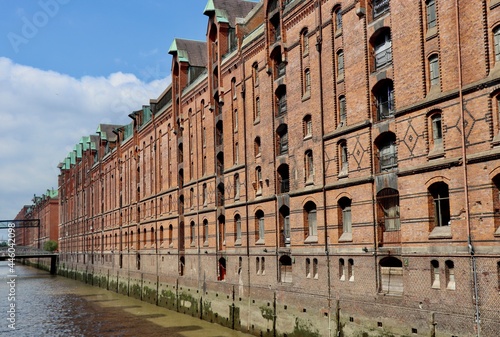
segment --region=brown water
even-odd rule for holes
[[[84,337],[117,336],[124,337],[147,336],[188,337],[245,337],[250,335],[231,330],[226,328],[134,299],[59,276],[51,276],[46,272],[20,265],[15,266],[15,283],[8,283],[12,278],[7,262],[0,262],[0,336],[17,336]],[[15,303],[14,313],[8,313],[10,303]],[[15,297],[15,301],[9,301],[9,297]],[[10,324],[15,317],[15,326]]]

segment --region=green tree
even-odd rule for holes
[[[49,240],[44,243],[43,249],[47,251],[53,252],[53,251],[57,250],[58,246],[58,242],[53,240]]]

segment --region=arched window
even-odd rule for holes
[[[277,171],[278,184],[277,185],[278,190],[278,194],[287,193],[289,192],[290,188],[289,167],[287,164],[284,164],[280,165]]]
[[[354,264],[353,259],[348,259],[347,277],[350,282],[353,282],[354,280]]]
[[[381,260],[379,264],[380,268],[380,286],[379,291],[382,293],[396,295],[403,295],[403,268],[401,260],[395,257],[386,257]]]
[[[432,137],[430,140],[430,150],[434,152],[443,150],[443,141],[442,120],[442,116],[440,112],[436,112],[430,115],[430,121],[431,133]]]
[[[307,29],[303,29],[301,33],[301,42],[302,54],[303,56],[307,56],[309,52],[309,42],[308,31]]]
[[[196,242],[195,241],[196,238],[195,233],[195,225],[194,221],[191,221],[190,226],[190,242],[192,246],[194,246]]]
[[[309,114],[305,116],[303,120],[303,134],[304,138],[312,136],[312,118]]]
[[[384,27],[375,32],[375,33],[370,40],[373,52],[373,60],[374,70],[376,71],[392,63],[392,44],[390,32],[390,28]]]
[[[389,118],[394,117],[394,99],[393,84],[391,80],[383,80],[376,85],[373,90],[373,96],[376,110],[377,114],[377,120],[383,120]]]
[[[260,137],[256,137],[254,141],[254,153],[255,157],[257,157],[261,155],[261,141]]]
[[[305,270],[306,278],[310,278],[311,276],[311,260],[308,258],[306,258],[305,263]]]
[[[435,87],[439,87],[440,81],[439,60],[438,54],[433,54],[428,58],[429,72],[429,80],[430,86],[431,88]]]
[[[260,98],[258,97],[255,98],[254,116],[254,121],[256,122],[260,120],[260,112],[261,114],[260,105]]]
[[[277,145],[277,154],[280,155],[284,155],[288,153],[288,128],[286,124],[283,124],[279,125],[276,131]]]
[[[304,79],[303,94],[304,96],[312,94],[311,93],[311,75],[309,67],[304,70]]]
[[[432,260],[431,263],[431,287],[435,289],[439,289],[440,287],[440,275],[439,262],[436,260]]]
[[[160,235],[159,239],[160,245],[163,244],[164,238],[164,230],[163,226],[160,226]]]
[[[289,255],[284,255],[279,258],[280,273],[280,281],[283,283],[291,283],[292,281],[292,261]]]
[[[240,180],[239,175],[237,172],[234,176],[234,198],[235,200],[239,200],[240,198]]]
[[[351,208],[352,200],[346,197],[342,197],[338,202],[338,220],[340,232],[339,241],[352,241],[352,221]]]
[[[379,208],[378,216],[384,231],[392,231],[400,229],[400,216],[399,195],[398,191],[391,188],[385,188],[377,193],[377,201]]]
[[[169,226],[168,238],[169,246],[172,247],[173,247],[173,227],[171,223]]]
[[[312,241],[316,242],[318,238],[317,237],[317,210],[316,206],[313,202],[309,201],[304,206],[303,212],[304,214],[304,236],[307,241]]]
[[[276,90],[276,111],[278,116],[280,116],[287,113],[287,103],[286,86],[284,85],[280,85]]]
[[[495,62],[499,62],[500,60],[500,26],[498,26],[493,29],[493,36],[494,48]]]
[[[209,232],[209,228],[208,221],[209,220],[205,219],[203,221],[203,233],[204,245],[208,245]]]
[[[340,258],[339,261],[339,280],[341,281],[345,281],[346,277],[346,267],[345,262],[343,258]]]
[[[341,33],[342,29],[342,14],[341,9],[339,6],[335,8],[333,12],[334,21],[334,25],[335,31],[337,34]]]
[[[339,123],[338,125],[339,127],[343,127],[347,125],[347,116],[346,103],[346,99],[344,95],[340,95],[338,101],[338,119]]]
[[[313,163],[314,165],[313,158],[313,154],[312,150],[307,150],[305,153],[304,158],[305,178],[306,183],[313,183],[314,168]]]
[[[344,78],[344,55],[343,50],[339,50],[337,53],[337,79],[339,80]]]
[[[235,235],[235,245],[241,245],[241,238],[242,234],[241,223],[241,217],[238,213],[237,215],[235,215],[234,219],[235,229],[234,227]]]
[[[446,284],[446,288],[449,290],[456,290],[455,273],[454,262],[450,260],[446,260],[448,261],[445,261],[445,268]]]
[[[429,194],[430,194],[433,207],[431,209],[431,217],[433,221],[435,227],[441,227],[450,225],[450,211],[449,194],[448,185],[443,182],[438,182],[433,184],[429,188]]]
[[[264,237],[265,232],[264,221],[264,214],[262,210],[258,210],[255,214],[255,222],[256,242],[258,244],[264,244],[265,240],[265,235]]]
[[[259,84],[258,64],[256,61],[252,66],[252,76],[254,84],[254,86],[258,86]]]
[[[390,170],[397,167],[397,153],[396,149],[395,136],[393,133],[388,132],[383,134],[376,140],[376,144],[378,151],[378,166],[380,172]]]
[[[346,140],[341,140],[343,141],[340,141],[338,146],[339,150],[339,176],[340,176],[344,177],[348,175],[349,168],[348,163],[348,153],[347,144]]]
[[[436,7],[435,0],[427,0],[426,3],[426,16],[427,30],[431,30],[430,29],[435,27],[437,22],[436,9]]]

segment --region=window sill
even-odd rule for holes
[[[208,241],[206,241],[203,243],[203,247],[208,247],[209,246]]]
[[[241,239],[236,239],[238,240],[235,240],[234,246],[241,246],[242,244]]]
[[[500,6],[500,0],[491,0],[490,5],[490,9],[493,9]]]
[[[342,29],[338,29],[336,33],[335,34],[335,38],[340,37],[342,34]]]
[[[309,90],[308,92],[304,93],[302,97],[302,102],[304,102],[310,99],[311,98],[311,94]]]
[[[352,242],[353,238],[352,240],[352,232],[347,232],[343,233],[339,239],[339,242]]]
[[[308,140],[312,139],[312,135],[310,134],[309,134],[305,136],[303,140],[305,141]]]
[[[256,125],[260,123],[260,118],[256,118],[258,119],[255,119],[253,124]]]
[[[339,75],[338,76],[336,80],[336,83],[339,84],[343,82],[344,82],[344,75],[343,73]]]
[[[445,155],[444,149],[441,147],[437,147],[439,148],[434,149],[429,152],[428,156],[427,156],[429,160],[441,158],[443,158]]]
[[[311,235],[307,237],[304,241],[304,243],[316,243],[318,242],[318,238],[317,235]]]
[[[494,234],[495,237],[500,237],[500,227],[498,228],[497,229]]]
[[[348,177],[348,169],[342,169],[340,173],[339,173],[337,177],[340,179]]]
[[[426,37],[426,41],[428,41],[432,39],[438,35],[437,26],[435,26],[427,30]]]
[[[255,244],[256,245],[263,245],[265,244],[265,240],[263,239],[258,239]]]
[[[450,225],[446,226],[435,227],[429,235],[428,239],[450,239],[452,238],[451,227]]]

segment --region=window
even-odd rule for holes
[[[278,147],[277,151],[278,155],[284,155],[288,153],[288,134],[287,125],[285,124],[281,124],[277,129],[276,133],[277,141],[277,147]]]
[[[261,167],[259,166],[257,167],[256,168],[256,183],[255,181],[256,196],[260,196],[262,193],[263,183],[262,178],[262,174]]]
[[[255,157],[257,157],[261,155],[261,142],[260,137],[256,137],[254,141],[254,153]]]
[[[193,220],[190,224],[190,241],[192,246],[196,245],[195,244],[195,224]]]
[[[353,267],[354,269],[354,264],[353,259],[348,259],[347,277],[350,282],[353,282],[354,280],[354,272]]]
[[[278,186],[278,194],[287,193],[289,192],[290,188],[289,170],[289,166],[286,164],[281,164],[277,170]]]
[[[385,188],[377,193],[377,201],[379,208],[379,219],[384,231],[394,231],[400,229],[400,216],[399,195],[398,191],[391,188]]]
[[[351,206],[352,200],[346,197],[342,197],[338,202],[338,220],[340,232],[341,232],[339,241],[352,241],[352,225]]]
[[[455,290],[456,288],[455,277],[454,262],[450,260],[446,260],[448,261],[445,261],[445,267],[446,285],[446,289],[451,290]]]
[[[309,40],[308,33],[307,29],[304,29],[301,35],[302,49],[303,56],[306,56],[309,52]]]
[[[208,226],[208,220],[205,219],[203,222],[203,238],[205,246],[207,244],[208,244],[209,229]]]
[[[235,225],[235,233],[236,237],[235,241],[235,245],[240,244],[241,244],[241,233],[242,235],[241,228],[241,216],[238,214],[236,214],[234,219]]]
[[[259,84],[258,64],[256,61],[252,66],[252,75],[254,83],[254,86],[258,86]]]
[[[432,139],[431,143],[432,145],[432,150],[435,150],[442,149],[443,145],[442,121],[442,117],[440,113],[436,113],[431,116]]]
[[[429,188],[429,192],[431,196],[433,208],[432,209],[432,215],[434,222],[434,226],[437,227],[450,226],[450,211],[449,196],[448,185],[442,182],[438,182],[433,184]]]
[[[342,127],[347,125],[346,121],[347,121],[346,101],[345,95],[344,97],[343,95],[339,97],[339,127]]]
[[[238,111],[236,108],[234,111],[233,117],[234,116],[233,122],[234,124],[234,132],[237,132],[238,130]]]
[[[305,264],[306,272],[306,278],[310,278],[311,276],[311,262],[309,258],[306,258],[306,266]]]
[[[173,247],[173,227],[170,223],[169,228],[168,238],[169,246],[172,247]]]
[[[311,115],[306,115],[303,120],[303,134],[304,138],[312,136],[312,120]]]
[[[340,164],[339,171],[340,171],[339,175],[347,175],[348,173],[348,155],[347,144],[345,140],[339,143],[339,150]]]
[[[343,258],[342,258],[340,259],[339,260],[339,278],[342,282],[343,281],[346,279],[346,269],[345,262]]]
[[[314,172],[313,165],[313,155],[312,150],[309,150],[305,152],[305,176],[306,182],[311,183],[313,182],[313,176]]]
[[[427,28],[428,30],[436,26],[436,9],[435,0],[427,0],[426,3],[427,26]]]
[[[292,261],[289,255],[284,255],[279,258],[280,273],[280,281],[283,283],[291,283],[292,281]]]
[[[236,79],[233,77],[231,80],[231,89],[233,97],[233,101],[234,100],[237,98],[236,87]]]
[[[377,116],[378,120],[381,120],[393,117],[394,115],[394,106],[393,85],[392,81],[383,81],[377,85],[373,92],[375,97],[375,103],[377,112]]]
[[[256,257],[256,274],[259,275],[260,275],[260,258],[258,257]]]
[[[381,139],[376,142],[376,145],[378,149],[378,154],[379,168],[380,172],[389,170],[397,167],[397,156],[395,140],[395,135],[391,133],[387,133],[382,135]]]
[[[392,45],[390,33],[389,29],[384,27],[377,31],[371,40],[373,48],[374,58],[374,67],[376,71],[392,63]]]
[[[285,114],[287,111],[287,106],[286,87],[283,85],[281,85],[277,88],[276,93],[276,107],[277,115],[279,116]]]
[[[335,27],[335,31],[338,33],[342,31],[342,14],[340,6],[339,8],[335,9],[334,12],[334,16],[333,14],[335,21],[334,20]]]
[[[207,206],[207,198],[208,194],[207,189],[207,185],[205,182],[202,186],[202,196],[203,206]]]
[[[264,215],[263,211],[259,210],[260,211],[257,211],[255,215],[256,224],[256,243],[259,244],[263,244],[264,242]]]
[[[492,180],[493,184],[492,194],[494,221],[495,236],[496,236],[500,235],[500,175],[496,175]]]
[[[159,240],[160,244],[163,244],[164,238],[164,230],[163,226],[160,226],[160,236]],[[115,240],[116,242],[116,237]]]
[[[304,207],[304,236],[307,241],[317,241],[317,212],[316,205],[312,202],[307,202]]]
[[[265,257],[262,257],[261,260],[261,268],[260,266],[261,271],[261,275],[265,275]]]
[[[389,11],[389,5],[390,1],[388,0],[374,0],[372,1],[373,11],[373,18],[376,18]]]
[[[436,260],[432,260],[431,263],[431,287],[435,289],[439,289],[440,287],[440,277],[439,262]]]
[[[434,54],[429,57],[428,63],[429,61],[429,73],[430,83],[431,87],[436,86],[438,86],[440,82],[439,63],[438,54]]]
[[[239,146],[238,142],[235,142],[234,147],[234,163],[236,166],[239,162]]]
[[[379,291],[386,294],[401,295],[403,294],[403,269],[401,260],[394,257],[386,257],[381,260],[379,264],[380,268],[380,282]]]
[[[315,258],[313,260],[313,277],[314,279],[318,279],[318,260],[319,259]]]
[[[341,50],[337,52],[337,75],[338,79],[343,79],[344,77],[344,57],[343,50]]]
[[[254,119],[255,121],[259,121],[260,119],[260,99],[258,96],[255,100],[255,112]]]
[[[234,198],[235,200],[239,200],[240,196],[240,183],[239,174],[235,174],[234,177],[234,190],[235,190],[234,194]]]
[[[304,95],[310,94],[311,90],[311,83],[310,70],[308,67],[304,72]]]
[[[500,26],[496,26],[493,31],[494,39],[494,48],[495,58],[495,62],[499,62],[500,60]]]

